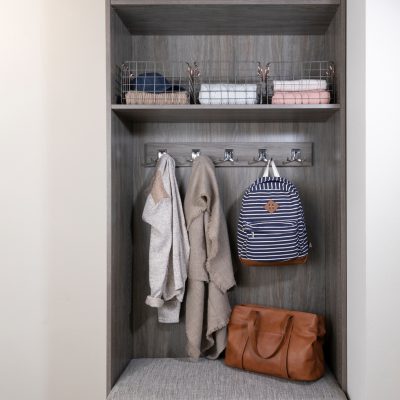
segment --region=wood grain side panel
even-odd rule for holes
[[[326,348],[330,365],[341,387],[346,391],[347,383],[347,290],[346,278],[347,274],[346,247],[346,66],[346,29],[345,25],[346,17],[346,2],[342,1],[341,5],[326,34],[326,46],[328,57],[336,61],[338,94],[341,105],[341,110],[329,119],[326,125],[328,132],[326,147],[333,149],[327,154],[329,168],[327,172],[327,181],[324,187],[325,196],[331,210],[327,217],[327,227],[325,235],[330,244],[326,251],[326,311],[328,323],[328,335]]]
[[[121,120],[116,114],[111,111],[111,103],[115,101],[118,90],[115,85],[115,65],[120,64],[122,60],[131,58],[131,37],[116,14],[107,4],[107,100],[108,108],[107,113],[108,135],[107,140],[108,146],[108,260],[107,331],[107,390],[109,391],[131,358],[132,354],[132,334],[130,324],[130,315],[132,307],[131,294],[132,242],[130,214],[132,210],[133,196],[133,188],[126,182],[131,182],[133,171],[133,158],[130,150],[132,139],[130,123]]]
[[[132,337],[131,322],[133,309],[132,296],[132,272],[133,254],[132,221],[133,199],[133,187],[127,183],[132,181],[133,174],[132,137],[129,127],[115,115],[112,119],[112,128],[111,181],[111,230],[112,234],[111,245],[111,274],[109,301],[110,313],[110,330],[109,343],[111,356],[110,371],[110,381],[112,386],[132,356]]]

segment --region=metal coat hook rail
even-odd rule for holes
[[[161,156],[166,153],[173,157],[177,167],[191,167],[196,158],[203,154],[209,156],[214,163],[216,167],[257,167],[264,166],[269,160],[273,159],[278,166],[289,167],[311,167],[313,158],[312,153],[312,143],[308,142],[279,142],[261,143],[257,142],[239,143],[226,142],[204,143],[188,143],[147,143],[144,148],[145,156],[144,167],[154,167]]]

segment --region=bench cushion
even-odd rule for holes
[[[333,376],[329,371],[320,380],[311,383],[295,382],[243,371],[225,366],[222,360],[213,361],[204,359],[197,361],[192,361],[188,359],[155,359],[146,358],[132,360],[108,396],[108,400],[251,400],[345,400],[346,397]]]

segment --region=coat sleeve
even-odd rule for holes
[[[143,213],[143,220],[151,225],[149,253],[149,274],[150,294],[146,300],[146,304],[153,307],[160,307],[164,304],[163,291],[168,271],[172,242],[172,233],[171,220],[172,216],[171,203],[171,199],[168,195],[158,199],[158,202],[156,203],[151,193],[150,193],[147,199]]]
[[[185,326],[187,341],[187,345],[188,355],[193,358],[199,358],[202,353],[202,343],[203,333],[206,328],[203,325],[205,320],[204,315],[204,308],[206,291],[205,286],[208,281],[208,275],[205,267],[207,256],[205,233],[205,214],[203,213],[193,220],[189,230],[189,238],[191,245],[189,261],[188,282],[187,286],[186,303]]]

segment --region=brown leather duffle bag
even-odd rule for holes
[[[312,381],[320,378],[324,373],[323,340],[325,333],[324,318],[314,314],[275,308],[270,308],[254,305],[237,305],[233,309],[228,327],[228,335],[225,359],[225,364],[232,367],[294,380],[307,381]]]

